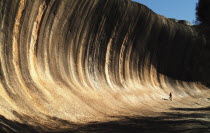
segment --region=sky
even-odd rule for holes
[[[151,9],[156,13],[164,16],[170,18],[174,18],[178,20],[186,20],[193,24],[194,24],[195,20],[196,20],[195,16],[195,12],[196,4],[198,1],[199,0],[131,0],[145,5]]]

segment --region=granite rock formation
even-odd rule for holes
[[[210,102],[205,98],[210,96],[208,88],[210,70],[206,62],[210,59],[208,46],[209,42],[207,37],[199,27],[177,23],[155,13],[145,6],[128,0],[0,0],[0,116],[1,123],[0,125],[2,132],[62,132],[75,127],[75,125],[83,125],[93,121],[102,122],[121,119],[120,118],[126,116],[132,117],[139,116],[156,116],[161,114],[161,112],[170,112],[170,108],[185,107],[190,107],[195,108],[207,106]],[[170,91],[173,95],[173,103],[167,100]]]

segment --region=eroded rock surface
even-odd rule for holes
[[[162,112],[167,115],[178,110],[170,110],[170,108],[201,108],[209,105],[209,90],[206,84],[209,80],[209,69],[201,59],[205,60],[209,60],[208,51],[201,54],[208,45],[208,38],[196,29],[200,27],[189,26],[186,21],[175,23],[164,17],[156,14],[145,6],[128,0],[0,0],[0,96],[0,110],[1,118],[0,131],[5,132],[62,132],[83,130],[85,128],[78,128],[78,125],[84,125],[92,121],[100,122],[115,121],[125,117],[136,117],[136,116],[148,118],[163,115]],[[173,101],[167,101],[169,92],[173,93]],[[198,63],[199,59],[203,63]]]

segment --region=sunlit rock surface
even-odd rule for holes
[[[0,0],[0,116],[0,132],[47,132],[51,131],[58,132],[97,132],[144,131],[153,131],[157,129],[161,131],[173,131],[190,130],[196,127],[200,131],[208,131],[210,123],[209,116],[210,92],[208,88],[210,70],[207,63],[210,59],[208,47],[209,42],[205,35],[197,27],[178,23],[156,14],[145,6],[128,0]],[[169,100],[169,92],[172,92],[172,101]]]

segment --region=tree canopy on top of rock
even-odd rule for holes
[[[199,24],[203,24],[210,25],[210,0],[199,0],[198,4],[197,2],[196,13],[197,17],[197,21],[201,23]]]

